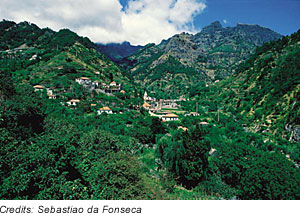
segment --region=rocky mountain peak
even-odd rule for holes
[[[203,28],[201,32],[204,33],[204,32],[207,33],[212,33],[219,30],[222,30],[223,28],[220,22],[218,21],[216,21],[207,26]]]

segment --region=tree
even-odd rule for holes
[[[158,155],[168,170],[173,173],[178,177],[179,182],[189,189],[196,186],[207,177],[208,171],[208,153],[210,149],[210,143],[205,139],[205,135],[207,132],[203,128],[197,127],[188,132],[184,132],[181,130],[174,130],[170,137],[164,136],[158,141],[157,152]]]
[[[228,143],[219,150],[217,155],[214,159],[221,173],[221,177],[224,182],[237,189],[239,199],[299,199],[300,194],[300,190],[299,186],[300,182],[300,172],[296,166],[283,155],[279,153],[260,150],[252,146],[248,146],[241,142],[239,143]]]
[[[159,118],[155,117],[153,117],[151,123],[150,127],[152,135],[153,135],[152,142],[153,144],[155,141],[155,136],[158,134],[164,134],[166,129],[164,125]]]

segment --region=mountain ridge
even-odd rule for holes
[[[158,89],[160,84],[158,75],[159,70],[155,69],[158,64],[167,63],[167,57],[172,57],[177,61],[185,68],[193,69],[197,74],[190,74],[184,73],[182,77],[178,75],[178,72],[171,78],[172,82],[168,85],[173,88],[176,77],[187,78],[182,82],[186,88],[182,92],[188,92],[191,83],[199,83],[204,80],[207,83],[217,80],[226,78],[228,76],[233,74],[235,69],[238,64],[247,58],[254,52],[256,47],[261,45],[265,42],[278,39],[283,36],[267,28],[262,27],[258,25],[245,25],[239,24],[234,27],[229,27],[223,28],[220,22],[214,22],[203,28],[202,31],[194,35],[186,33],[177,34],[166,40],[162,40],[160,44],[149,46],[126,58],[123,67],[130,71],[132,78],[137,82],[151,89]],[[166,69],[160,78],[161,80],[167,75],[172,74],[173,69],[164,68]],[[174,95],[181,95],[173,90]],[[144,78],[147,82],[141,82]]]
[[[135,46],[131,45],[130,42],[126,41],[122,42],[124,43],[110,43],[106,44],[96,43],[97,47],[97,50],[104,54],[105,55],[113,61],[117,62],[123,59],[124,58],[129,56],[135,53],[140,49],[144,47],[139,45]]]
[[[117,65],[103,54],[96,50],[97,46],[87,38],[78,36],[77,34],[67,29],[62,29],[57,32],[47,28],[41,29],[36,25],[26,22],[17,23],[3,20],[0,24],[0,37],[1,43],[0,48],[1,54],[1,70],[5,71],[7,69],[14,74],[12,76],[23,84],[36,85],[47,85],[47,87],[53,87],[66,93],[62,99],[83,98],[91,98],[95,95],[78,86],[74,79],[82,77],[88,77],[92,80],[107,84],[108,85],[114,81],[122,85],[125,90],[127,90],[127,94],[122,96],[128,98],[131,94],[134,98],[134,90],[132,84]]]

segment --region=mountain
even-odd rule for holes
[[[209,88],[211,93],[211,96],[205,96],[203,91],[195,94],[199,97],[207,97],[202,103],[206,102],[210,99],[226,112],[231,112],[243,119],[248,131],[265,134],[266,140],[270,140],[270,137],[279,137],[290,141],[291,142],[300,141],[300,45],[300,29],[297,33],[279,40],[266,43],[261,47],[257,48],[255,53],[246,61],[239,65],[235,74],[226,80],[216,83]]]
[[[18,23],[3,20],[0,24],[0,32],[1,70],[3,71],[8,69],[18,81],[33,86],[37,84],[42,85],[46,85],[46,87],[55,87],[60,90],[69,92],[69,98],[83,98],[82,90],[80,94],[75,92],[77,84],[75,83],[75,79],[81,77],[88,77],[93,81],[98,81],[109,85],[113,81],[121,83],[123,88],[128,90],[127,96],[129,97],[134,87],[118,66],[104,55],[96,50],[97,46],[87,38],[81,37],[66,28],[56,32],[48,28],[40,29],[37,25],[26,22]]]
[[[134,46],[132,45],[128,42],[123,42],[122,44],[118,43],[100,44],[101,43],[96,44],[97,46],[97,50],[104,54],[105,55],[109,58],[114,61],[119,61],[124,58],[129,56],[135,53],[144,46]]]
[[[0,159],[0,199],[131,199],[154,198],[149,194],[155,194],[159,196],[164,192],[154,185],[153,191],[148,183],[155,183],[150,175],[144,173],[144,168],[135,152],[141,146],[133,136],[144,140],[155,139],[155,135],[151,134],[152,118],[142,114],[130,107],[142,101],[136,98],[139,93],[138,88],[131,84],[117,65],[95,49],[96,45],[86,38],[81,37],[69,30],[65,29],[56,32],[49,29],[40,29],[36,25],[24,22],[18,24],[14,22],[2,21],[0,25],[0,135],[0,144],[1,148]],[[93,81],[102,84],[111,85],[122,84],[121,92],[95,90],[74,81],[81,76],[88,77]],[[102,114],[99,108],[108,112]],[[22,182],[22,176],[28,179]]]
[[[196,85],[204,81],[206,84],[216,80],[225,78],[233,74],[237,65],[247,58],[254,52],[256,47],[261,45],[265,42],[278,39],[283,36],[267,28],[256,25],[239,24],[234,27],[229,27],[223,28],[220,22],[215,22],[204,28],[202,31],[194,35],[186,33],[177,34],[167,40],[163,40],[159,45],[149,44],[135,54],[124,60],[124,67],[129,70],[133,79],[137,82],[147,87],[148,89],[158,91],[164,96],[164,91],[168,90],[168,95],[177,96],[189,92],[192,85]]]
[[[197,65],[191,66],[192,49],[197,50],[196,39],[201,39],[198,50],[208,51],[215,50],[211,38],[218,36],[225,42],[226,36],[220,35],[225,29],[217,22],[203,29],[202,37],[183,33],[164,41],[160,45],[148,44],[134,55],[138,59],[125,58],[123,64],[137,67],[129,75],[104,55],[96,50],[97,46],[87,38],[81,37],[66,28],[57,32],[41,28],[27,22],[17,23],[3,20],[0,24],[0,147],[0,199],[114,199],[248,199],[300,199],[300,150],[299,146],[300,136],[299,116],[300,110],[300,30],[291,36],[264,44],[253,52],[245,62],[241,62],[226,80],[214,81],[207,74],[205,68],[198,70]],[[172,104],[155,113],[139,108],[143,101],[141,97],[145,90],[133,84],[126,75],[133,77],[138,73],[149,84],[152,79],[161,90],[156,90],[158,96],[179,94],[189,92],[187,99],[164,101],[178,103],[176,110]],[[242,45],[260,27],[239,25],[241,30],[236,36],[245,35]],[[113,91],[105,86],[122,83],[122,90]],[[177,119],[163,122],[158,115]],[[91,88],[91,82],[101,84],[104,88]],[[151,98],[151,106],[157,104],[162,105],[162,100],[156,102]],[[142,75],[147,69],[141,70],[148,67],[150,75]],[[260,31],[248,42],[254,42]],[[81,81],[91,81],[86,84]]]

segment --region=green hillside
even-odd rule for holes
[[[225,108],[232,108],[243,117],[253,130],[257,132],[269,133],[275,136],[279,136],[290,141],[299,141],[299,110],[300,68],[299,60],[300,56],[300,33],[299,31],[289,37],[285,37],[278,41],[265,44],[256,50],[255,54],[248,60],[240,65],[234,77],[218,84],[217,87],[221,89],[218,92],[220,98],[220,103],[224,104]]]
[[[118,200],[123,199],[225,199],[229,200],[244,199],[300,200],[299,95],[300,31],[292,35],[256,48],[252,56],[240,64],[231,76],[224,80],[214,81],[203,71],[200,76],[196,66],[187,65],[177,56],[188,57],[184,52],[172,47],[172,54],[166,53],[168,45],[180,45],[179,41],[183,36],[182,44],[196,36],[184,34],[172,43],[174,38],[157,45],[150,44],[141,49],[138,53],[124,61],[133,68],[128,73],[97,51],[93,42],[66,29],[56,32],[25,22],[18,24],[4,20],[0,24],[1,52],[0,73],[0,199]],[[236,36],[243,36],[246,30],[271,41],[273,34],[261,27],[238,25]],[[207,47],[219,54],[231,51],[234,44],[217,46],[211,41]],[[188,94],[186,98],[167,100],[143,99],[145,90],[159,98]],[[224,32],[217,22],[201,31],[205,34]],[[153,107],[146,102],[154,104],[170,103],[159,109],[148,109]],[[263,43],[249,33],[250,42]],[[209,62],[206,56],[196,58],[204,62]]]
[[[197,104],[202,121],[208,122],[206,126],[210,126],[210,132],[206,136],[211,147],[215,149],[217,153],[210,161],[210,165],[216,166],[215,171],[222,181],[237,190],[238,198],[247,199],[292,199],[299,196],[299,190],[298,181],[300,156],[299,139],[299,94],[300,74],[299,69],[300,31],[292,35],[273,42],[267,43],[257,48],[255,54],[239,66],[235,74],[227,79],[213,84],[207,87],[203,86],[194,89],[191,100],[185,103],[186,111]],[[190,122],[186,119],[185,126]]]
[[[269,29],[256,25],[239,24],[235,27],[231,27],[223,28],[219,22],[214,22],[195,35],[184,33],[178,34],[167,40],[163,40],[159,45],[148,45],[137,53],[124,60],[123,66],[129,70],[133,79],[138,83],[153,91],[158,92],[163,96],[168,96],[175,97],[190,92],[192,86],[199,85],[203,82],[208,83],[225,78],[233,74],[238,64],[249,57],[255,50],[256,46],[260,46],[265,42],[278,39],[282,36]],[[178,81],[180,81],[181,88],[179,88]]]

